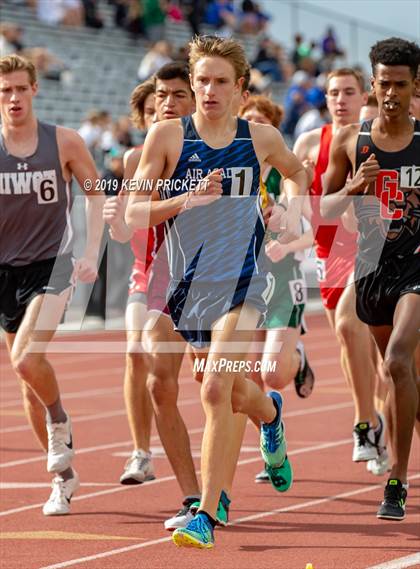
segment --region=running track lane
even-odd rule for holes
[[[53,355],[66,405],[74,420],[74,432],[77,448],[83,449],[74,463],[85,484],[73,501],[71,517],[44,518],[39,507],[49,494],[45,464],[21,413],[20,397],[12,372],[2,357],[1,437],[2,539],[2,559],[7,561],[7,568],[79,567],[111,569],[190,567],[200,564],[203,569],[220,567],[304,569],[307,562],[312,562],[314,569],[362,569],[403,558],[396,567],[415,567],[418,549],[420,480],[411,479],[407,518],[403,523],[377,521],[374,515],[382,493],[380,485],[383,481],[368,474],[363,466],[351,463],[351,399],[341,377],[335,343],[322,317],[310,317],[311,332],[304,338],[317,374],[317,389],[308,400],[299,400],[290,388],[285,394],[287,430],[296,481],[291,491],[284,495],[276,494],[267,485],[255,485],[252,479],[261,466],[254,430],[248,427],[235,484],[231,517],[237,525],[216,532],[216,549],[210,552],[179,550],[168,541],[169,535],[162,528],[162,521],[179,507],[180,495],[166,458],[156,458],[157,481],[139,487],[126,488],[116,484],[125,459],[120,455],[129,451],[130,446],[121,393],[123,355]],[[188,369],[185,365],[181,390],[182,412],[190,431],[194,454],[199,454],[203,417],[198,401],[198,388],[190,381]],[[411,460],[410,476],[418,475],[419,446],[416,439]],[[154,432],[153,446],[159,447],[159,441]],[[92,336],[97,341],[112,335]]]

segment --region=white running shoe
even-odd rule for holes
[[[366,463],[367,470],[376,476],[381,476],[390,471],[391,470],[388,453],[386,447],[380,447],[379,450],[378,455],[376,459],[370,460]]]
[[[79,475],[73,469],[74,477],[65,481],[58,475],[55,476],[52,481],[52,491],[48,500],[43,507],[43,514],[46,516],[51,516],[66,515],[70,513],[70,502],[73,495],[80,487]]]
[[[186,497],[183,503],[183,507],[178,511],[176,515],[169,519],[164,522],[164,526],[166,530],[171,531],[180,528],[186,527],[189,522],[193,519],[195,514],[190,509],[192,505],[200,501],[200,499],[196,497]]]
[[[131,456],[126,462],[124,472],[120,478],[120,483],[126,485],[131,485],[140,484],[146,481],[155,479],[154,468],[151,459],[151,453],[140,450],[134,450]]]
[[[48,447],[47,470],[49,472],[62,472],[70,467],[74,454],[72,439],[71,425],[71,421],[68,415],[65,423],[49,423],[48,420],[46,424],[48,435]]]
[[[270,479],[268,474],[265,468],[263,470],[256,474],[255,479],[255,483],[270,483]]]
[[[361,422],[354,426],[353,433],[354,443],[352,460],[355,462],[369,461],[375,459],[378,455],[378,449],[376,445],[376,439],[375,432],[368,422]]]

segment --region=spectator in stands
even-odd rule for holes
[[[122,28],[126,28],[127,17],[129,9],[129,0],[110,0],[110,3],[114,6],[113,20],[116,27]]]
[[[88,113],[86,117],[83,121],[81,126],[78,131],[79,134],[83,139],[90,152],[94,154],[95,150],[99,145],[102,134],[102,128],[100,124],[100,113],[95,109],[91,109]]]
[[[129,117],[125,116],[121,116],[115,121],[110,124],[103,133],[101,139],[101,148],[107,157],[112,152],[121,148],[127,149],[133,146],[133,142],[131,130],[131,121]]]
[[[257,34],[261,32],[266,28],[269,17],[262,12],[258,4],[253,0],[243,0],[242,2],[241,11],[238,18],[237,31],[247,34]]]
[[[301,63],[302,59],[310,56],[312,50],[310,44],[304,41],[302,34],[296,34],[294,37],[294,46],[293,50],[291,54],[291,60],[294,65],[296,70],[301,70]]]
[[[324,36],[321,43],[322,47],[323,56],[324,60],[326,60],[332,63],[336,57],[344,56],[344,51],[338,47],[337,41],[335,37],[334,29],[332,27],[328,27]]]
[[[207,0],[180,0],[180,4],[184,14],[184,18],[190,23],[191,31],[193,36],[200,35],[201,26],[204,16]]]
[[[149,51],[145,55],[141,61],[138,71],[138,79],[142,82],[149,78],[165,64],[172,61],[172,46],[166,40],[162,40],[155,43]]]
[[[273,81],[280,82],[285,79],[285,74],[283,71],[283,56],[281,47],[270,39],[266,37],[260,42],[257,55],[252,64],[252,66],[260,71],[264,75],[268,75]]]
[[[322,99],[320,98],[313,108],[307,111],[301,116],[296,125],[294,133],[294,139],[297,139],[301,134],[321,127],[326,124],[331,122],[331,120],[324,95]]]
[[[291,85],[287,91],[284,103],[285,113],[285,118],[282,124],[282,132],[287,135],[292,136],[294,132],[297,123],[299,119],[308,108],[307,98],[306,100],[307,93],[312,84],[310,76],[304,71],[300,70],[295,72],[292,78]]]
[[[183,44],[185,45],[180,46],[177,48],[175,53],[174,54],[174,60],[177,61],[181,61],[188,62],[189,58],[189,49],[188,44]]]
[[[144,35],[144,27],[140,0],[112,0],[114,7],[114,22],[116,26],[125,29],[133,38],[137,38],[140,35]]]
[[[114,138],[117,143],[117,148],[125,148],[125,149],[133,147],[134,145],[132,133],[132,125],[131,120],[129,116],[124,115],[119,117],[115,123],[114,130]]]
[[[212,0],[207,7],[204,18],[205,23],[219,30],[223,28],[228,28],[233,31],[236,27],[236,18],[234,10],[233,0]]]
[[[22,41],[23,29],[19,26],[13,23],[5,22],[0,25],[0,53],[2,57],[9,55],[13,53],[20,53],[24,49],[24,45]]]
[[[43,22],[52,26],[61,24],[71,26],[79,26],[83,25],[84,19],[84,12],[81,0],[36,0],[36,10],[38,19]]]
[[[167,19],[168,17],[170,21],[177,23],[183,21],[184,17],[183,10],[182,10],[180,5],[179,0],[169,0],[169,3],[167,4],[166,11]]]
[[[148,40],[152,42],[156,42],[165,35],[165,31],[166,9],[167,5],[166,0],[142,0],[141,2],[143,26],[144,26],[145,34]]]
[[[84,21],[86,26],[92,28],[99,29],[103,28],[104,24],[103,20],[98,12],[98,6],[97,8],[98,0],[82,0],[84,11]]]
[[[31,60],[35,66],[40,77],[51,80],[59,81],[62,79],[64,72],[68,71],[67,65],[55,55],[45,48],[41,47],[36,47],[25,50],[25,56]]]
[[[98,169],[102,169],[104,158],[104,152],[102,146],[103,139],[111,129],[111,121],[109,113],[106,111],[99,111],[94,109],[89,112],[78,131],[93,156],[98,167]],[[109,145],[108,151],[111,147]]]

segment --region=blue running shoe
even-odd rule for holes
[[[271,423],[262,423],[261,427],[260,446],[261,453],[266,465],[266,469],[273,487],[279,491],[284,491],[288,489],[292,482],[292,472],[290,464],[287,458],[287,446],[284,434],[284,426],[281,420],[282,402],[282,398],[280,394],[274,391],[269,391],[267,396],[272,398],[278,410],[276,419]]]
[[[177,528],[172,535],[173,542],[179,547],[188,547],[204,549],[211,549],[214,545],[214,534],[213,529],[206,516],[200,513],[198,513],[188,524],[185,528]]]

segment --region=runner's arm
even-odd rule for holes
[[[320,202],[320,211],[322,216],[326,218],[336,218],[343,214],[349,207],[352,201],[352,195],[354,191],[352,179],[348,180],[348,176],[352,169],[352,165],[347,150],[349,143],[349,139],[352,135],[351,126],[340,128],[333,137],[330,150],[328,167],[322,179],[323,191]]]
[[[189,195],[185,194],[161,201],[157,189],[157,184],[159,180],[163,182],[162,178],[167,164],[167,147],[168,135],[162,125],[157,124],[152,126],[145,141],[139,164],[134,176],[136,190],[130,193],[125,218],[125,222],[130,229],[145,228],[157,225],[178,214],[182,211]],[[148,187],[152,183],[152,190]]]
[[[97,182],[99,178],[94,161],[85,143],[78,133],[70,129],[60,129],[58,136],[58,140],[62,143],[67,166],[76,179],[86,198],[86,218],[87,234],[85,250],[82,256],[96,264],[98,257],[100,245],[104,227],[104,222],[102,218],[102,213],[105,197],[103,192],[97,190],[98,187]]]

